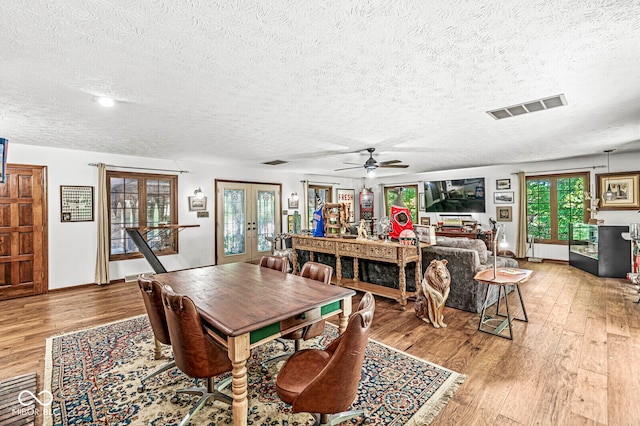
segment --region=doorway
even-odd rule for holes
[[[47,215],[46,190],[46,166],[22,166],[9,164],[6,169],[5,182],[0,184],[0,300],[3,300],[46,293],[48,289]]]
[[[332,186],[311,185],[311,183],[308,187],[308,194],[307,198],[308,202],[307,209],[307,216],[308,220],[307,227],[309,229],[313,229],[313,214],[320,206],[328,203],[332,203]]]
[[[216,181],[216,264],[257,261],[264,255],[271,254],[271,244],[268,239],[281,232],[281,185],[244,182]]]

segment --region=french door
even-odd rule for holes
[[[216,181],[216,264],[222,264],[236,262],[246,262],[259,260],[261,256],[271,253],[271,245],[267,238],[275,236],[281,229],[281,186],[276,184],[264,184],[222,181]]]

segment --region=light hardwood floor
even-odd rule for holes
[[[411,301],[403,313],[394,302],[376,297],[377,306],[372,329],[372,338],[414,355],[467,375],[467,379],[433,423],[437,425],[640,425],[640,307],[636,288],[623,279],[600,279],[566,265],[545,262],[541,264],[521,262],[521,266],[535,271],[529,282],[521,285],[530,323],[514,322],[514,342],[477,331],[479,315],[447,308],[445,314],[446,329],[436,329],[415,317]],[[45,337],[92,326],[145,313],[136,283],[118,283],[102,287],[91,286],[52,292],[46,295],[0,302],[0,380],[34,371],[38,373],[40,388],[44,367]]]

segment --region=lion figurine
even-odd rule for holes
[[[451,277],[446,266],[448,261],[445,259],[441,260],[432,260],[427,269],[421,285],[417,292],[417,298],[414,305],[416,316],[428,323],[431,323],[435,328],[446,327],[443,315],[444,306],[449,294]]]

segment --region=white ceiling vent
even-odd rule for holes
[[[487,113],[497,120],[516,116],[557,107],[567,105],[566,99],[563,93],[552,97],[531,101],[524,103],[489,111]]]

